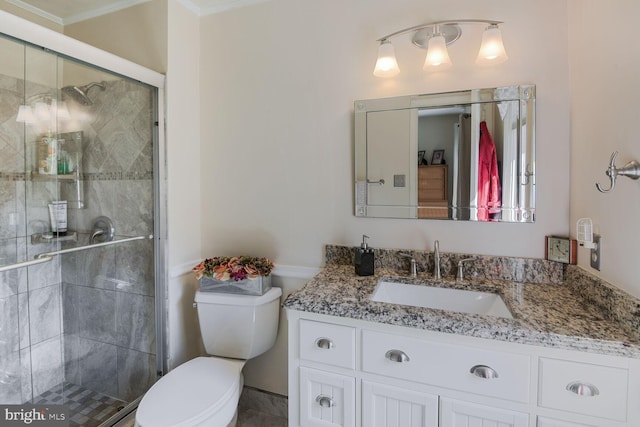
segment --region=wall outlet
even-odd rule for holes
[[[593,233],[593,242],[595,247],[590,250],[590,263],[591,267],[599,271],[600,271],[601,246],[601,236]]]

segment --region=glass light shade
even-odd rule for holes
[[[503,43],[500,29],[495,25],[490,25],[484,32],[482,38],[482,43],[476,61],[477,64],[483,65],[498,64],[504,62],[508,59]]]
[[[49,121],[51,118],[51,114],[49,108],[49,107],[46,103],[42,102],[37,102],[35,105],[35,117],[40,121]]]
[[[20,105],[16,119],[17,122],[28,123],[34,123],[36,120],[33,112],[30,106],[26,105]]]
[[[423,68],[426,71],[430,71],[443,70],[451,67],[452,63],[449,57],[444,36],[440,34],[429,39],[426,59]]]
[[[62,121],[66,121],[70,119],[71,118],[70,113],[66,104],[67,103],[63,101],[59,103],[57,103],[56,116],[58,120]]]
[[[392,77],[396,75],[400,72],[397,62],[393,45],[387,40],[383,40],[379,46],[377,62],[373,74],[377,77]]]

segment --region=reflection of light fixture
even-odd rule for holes
[[[28,124],[35,123],[36,119],[34,114],[30,106],[26,105],[20,105],[16,119],[17,122],[28,123]]]
[[[38,94],[29,98],[25,104],[20,106],[15,121],[29,124],[62,121],[70,120],[71,116],[67,106],[64,101],[59,102],[47,94]],[[32,104],[36,101],[33,108],[28,104]]]
[[[66,121],[71,119],[70,113],[67,107],[66,102],[62,101],[57,105],[56,118],[61,121]]]
[[[40,121],[45,122],[51,120],[51,113],[49,107],[49,105],[44,102],[36,102],[34,110],[35,116],[39,122]]]
[[[447,45],[451,44],[460,38],[462,31],[460,24],[489,24],[483,34],[482,41],[476,63],[481,65],[502,63],[508,59],[502,40],[501,32],[498,26],[502,21],[467,19],[469,20],[441,21],[414,26],[397,31],[379,39],[380,44],[377,63],[373,75],[380,77],[389,77],[397,75],[400,71],[396,61],[393,47],[389,41],[391,37],[412,32],[414,33],[412,41],[415,46],[428,50],[423,69],[428,70],[442,70],[451,66],[451,61],[448,54]]]

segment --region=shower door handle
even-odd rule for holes
[[[52,260],[52,256],[46,256],[32,260],[13,264],[11,264],[0,267],[0,272],[10,271],[11,270],[30,266],[44,263]]]
[[[43,253],[34,256],[35,260],[40,260],[48,258],[49,261],[53,256],[59,255],[91,249],[119,244],[129,242],[141,240],[151,240],[155,237],[152,235],[148,235],[146,236],[140,236],[127,238],[100,243],[91,244],[89,245],[55,251]]]

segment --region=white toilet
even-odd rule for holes
[[[143,397],[137,409],[135,427],[232,427],[236,425],[237,406],[243,384],[241,371],[246,361],[263,353],[272,347],[277,335],[281,289],[273,287],[262,296],[255,296],[202,292],[198,291],[195,296],[201,333],[206,352],[217,357],[199,357],[185,363],[170,372],[153,385]]]

